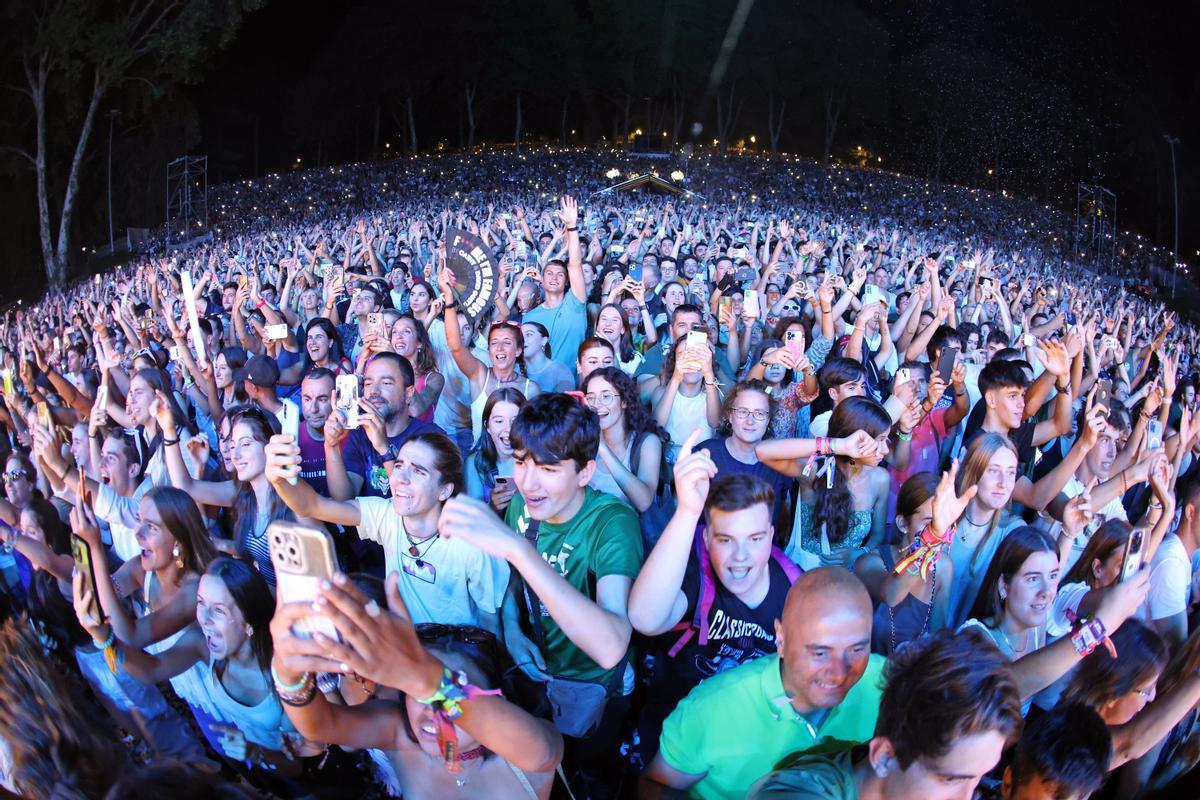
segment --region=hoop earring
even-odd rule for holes
[[[173,555],[175,558],[175,566],[179,569],[183,569],[185,565],[182,559],[179,545],[175,544],[173,548]]]

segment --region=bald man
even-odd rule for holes
[[[772,769],[784,756],[813,750],[844,749],[872,739],[880,702],[883,658],[870,653],[872,606],[866,588],[851,572],[839,567],[824,567],[802,574],[789,591],[781,619],[775,621],[777,651],[701,682],[677,707],[664,723],[659,752],[641,778],[639,798],[693,797],[708,800],[742,798],[753,783]]]

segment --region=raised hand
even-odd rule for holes
[[[692,451],[701,437],[701,431],[695,429],[681,446],[673,471],[675,482],[678,508],[690,514],[698,516],[703,513],[711,481],[717,475],[717,468],[707,450]]]
[[[956,480],[960,463],[956,458],[952,463],[949,471],[943,473],[933,500],[930,525],[933,532],[939,536],[943,536],[947,530],[961,518],[967,506],[977,493],[978,485],[971,485],[959,496],[956,487]]]

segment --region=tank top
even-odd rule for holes
[[[518,376],[514,381],[502,383],[495,378],[490,368],[485,377],[485,384],[481,391],[471,400],[470,407],[472,430],[472,441],[478,441],[483,428],[482,416],[484,407],[491,393],[500,388],[517,388],[528,399],[531,385],[536,385],[530,379]]]
[[[609,494],[628,503],[628,498],[613,475],[609,472],[602,459],[598,455],[595,461],[596,467],[589,485],[593,489]],[[629,437],[622,451],[615,454],[622,464],[636,474],[636,469],[631,465],[632,457],[632,447],[635,435]]]
[[[707,424],[707,391],[702,387],[701,391],[692,398],[679,391],[676,392],[669,417],[664,427],[670,438],[667,457],[668,463],[674,463],[682,444],[693,431],[700,429],[700,441],[712,438],[715,431]]]
[[[186,702],[190,703],[204,691],[199,663],[193,665],[184,672],[169,679],[171,685],[177,695]],[[152,655],[158,655],[168,650],[178,642],[189,627],[185,626],[162,640],[148,644],[144,650]],[[146,572],[143,588],[142,616],[148,616],[151,611],[151,585],[156,579],[154,572]]]

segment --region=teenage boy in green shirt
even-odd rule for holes
[[[607,785],[618,776],[611,766],[634,683],[627,656],[632,631],[627,612],[628,596],[643,559],[639,518],[629,504],[589,488],[599,444],[599,423],[595,413],[567,394],[543,394],[530,401],[515,419],[510,434],[514,455],[514,478],[518,491],[507,510],[507,526],[484,504],[464,496],[450,500],[444,508],[438,525],[442,536],[461,538],[490,554],[507,560],[515,574],[504,609],[505,644],[513,658],[534,680],[546,681],[550,676],[600,684],[609,690],[602,717],[588,733],[567,737],[567,763],[579,772],[587,792],[604,797]],[[521,623],[539,626],[530,638],[522,633]]]

